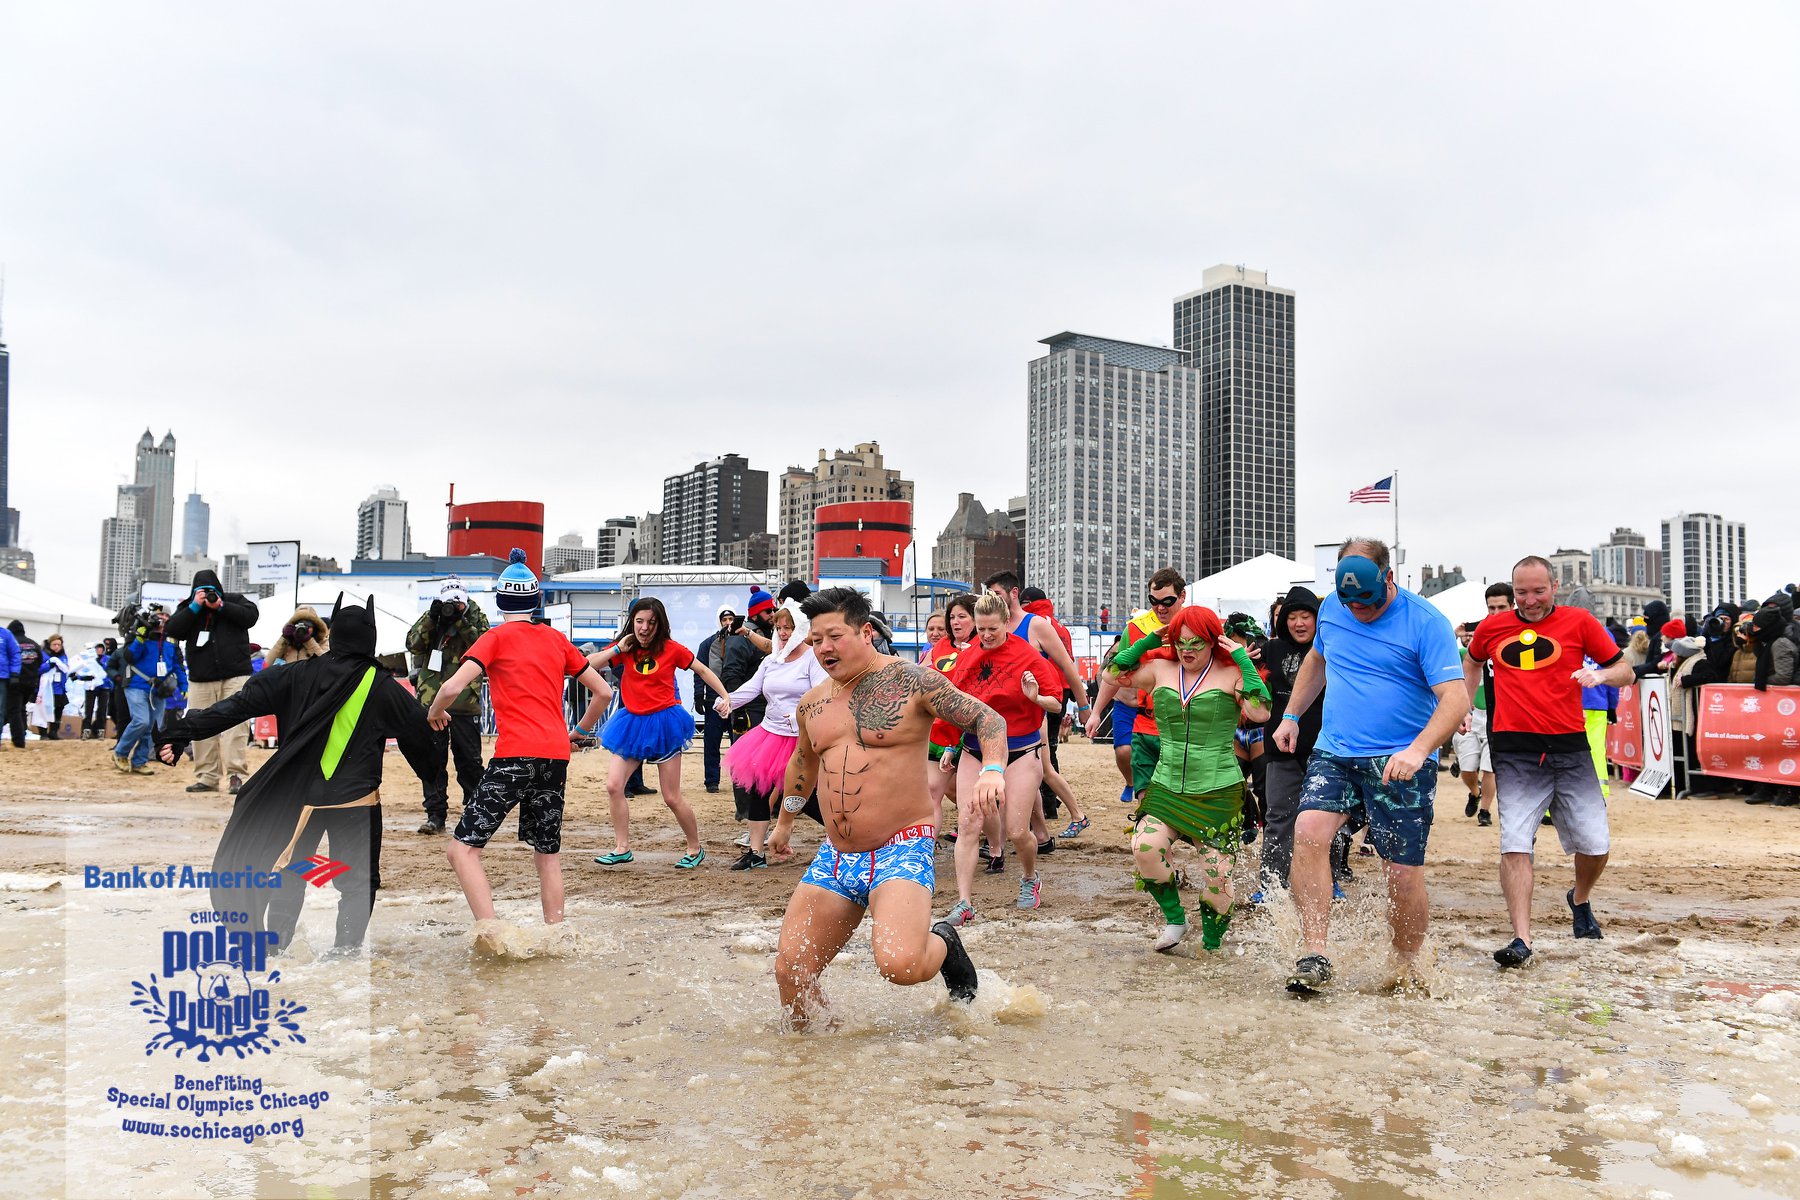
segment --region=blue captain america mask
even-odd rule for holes
[[[1384,600],[1388,572],[1365,556],[1353,555],[1341,559],[1336,566],[1335,582],[1338,598],[1345,604],[1375,605]]]

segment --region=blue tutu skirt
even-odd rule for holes
[[[680,754],[693,739],[696,727],[693,714],[678,704],[649,714],[637,714],[621,708],[608,719],[600,735],[601,745],[615,756],[650,763],[658,763]]]

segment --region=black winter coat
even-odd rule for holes
[[[166,637],[183,642],[190,679],[196,682],[213,682],[252,674],[249,634],[259,618],[259,608],[255,602],[241,594],[224,592],[216,574],[208,569],[196,573],[192,586],[196,593],[202,587],[211,587],[221,592],[222,606],[216,610],[202,606],[196,612],[192,601],[179,605],[167,621]]]

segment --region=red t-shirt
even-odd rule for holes
[[[961,652],[952,640],[947,638],[933,645],[927,653],[926,664],[948,676],[952,676]],[[961,735],[961,730],[940,718],[934,720],[928,739],[933,745],[944,747],[956,745]]]
[[[1023,694],[1021,676],[1029,670],[1042,685],[1049,667],[1039,651],[1017,635],[1009,635],[998,650],[988,650],[977,641],[959,655],[951,680],[958,689],[988,705],[1006,721],[1008,738],[1022,738],[1039,732],[1046,715],[1045,710]]]
[[[494,758],[526,757],[567,760],[570,753],[564,703],[564,678],[581,674],[588,666],[586,658],[563,634],[552,626],[511,620],[490,628],[467,651],[463,660],[480,663],[487,677],[498,729]]]
[[[1538,622],[1525,622],[1515,610],[1487,616],[1479,625],[1467,650],[1470,658],[1491,664],[1494,680],[1487,694],[1489,738],[1494,749],[1533,752],[1585,751],[1587,747],[1581,685],[1573,678],[1586,657],[1605,667],[1621,658],[1617,645],[1594,615],[1580,608],[1558,606]]]
[[[669,639],[655,655],[638,649],[616,655],[614,661],[618,666],[623,706],[630,712],[641,715],[654,713],[680,704],[675,671],[690,667],[695,660],[691,650]]]

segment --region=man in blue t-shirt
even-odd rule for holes
[[[1332,966],[1326,954],[1332,881],[1327,851],[1336,833],[1353,814],[1368,822],[1367,841],[1386,863],[1392,945],[1404,964],[1421,948],[1429,915],[1423,867],[1435,789],[1435,752],[1461,724],[1469,708],[1458,644],[1449,622],[1433,605],[1396,585],[1384,542],[1352,538],[1340,547],[1334,594],[1322,604],[1312,649],[1303,662],[1275,740],[1279,750],[1293,752],[1300,717],[1324,689],[1323,723],[1302,787],[1291,879],[1301,918],[1305,951],[1287,985],[1293,993],[1314,993],[1332,978]]]

